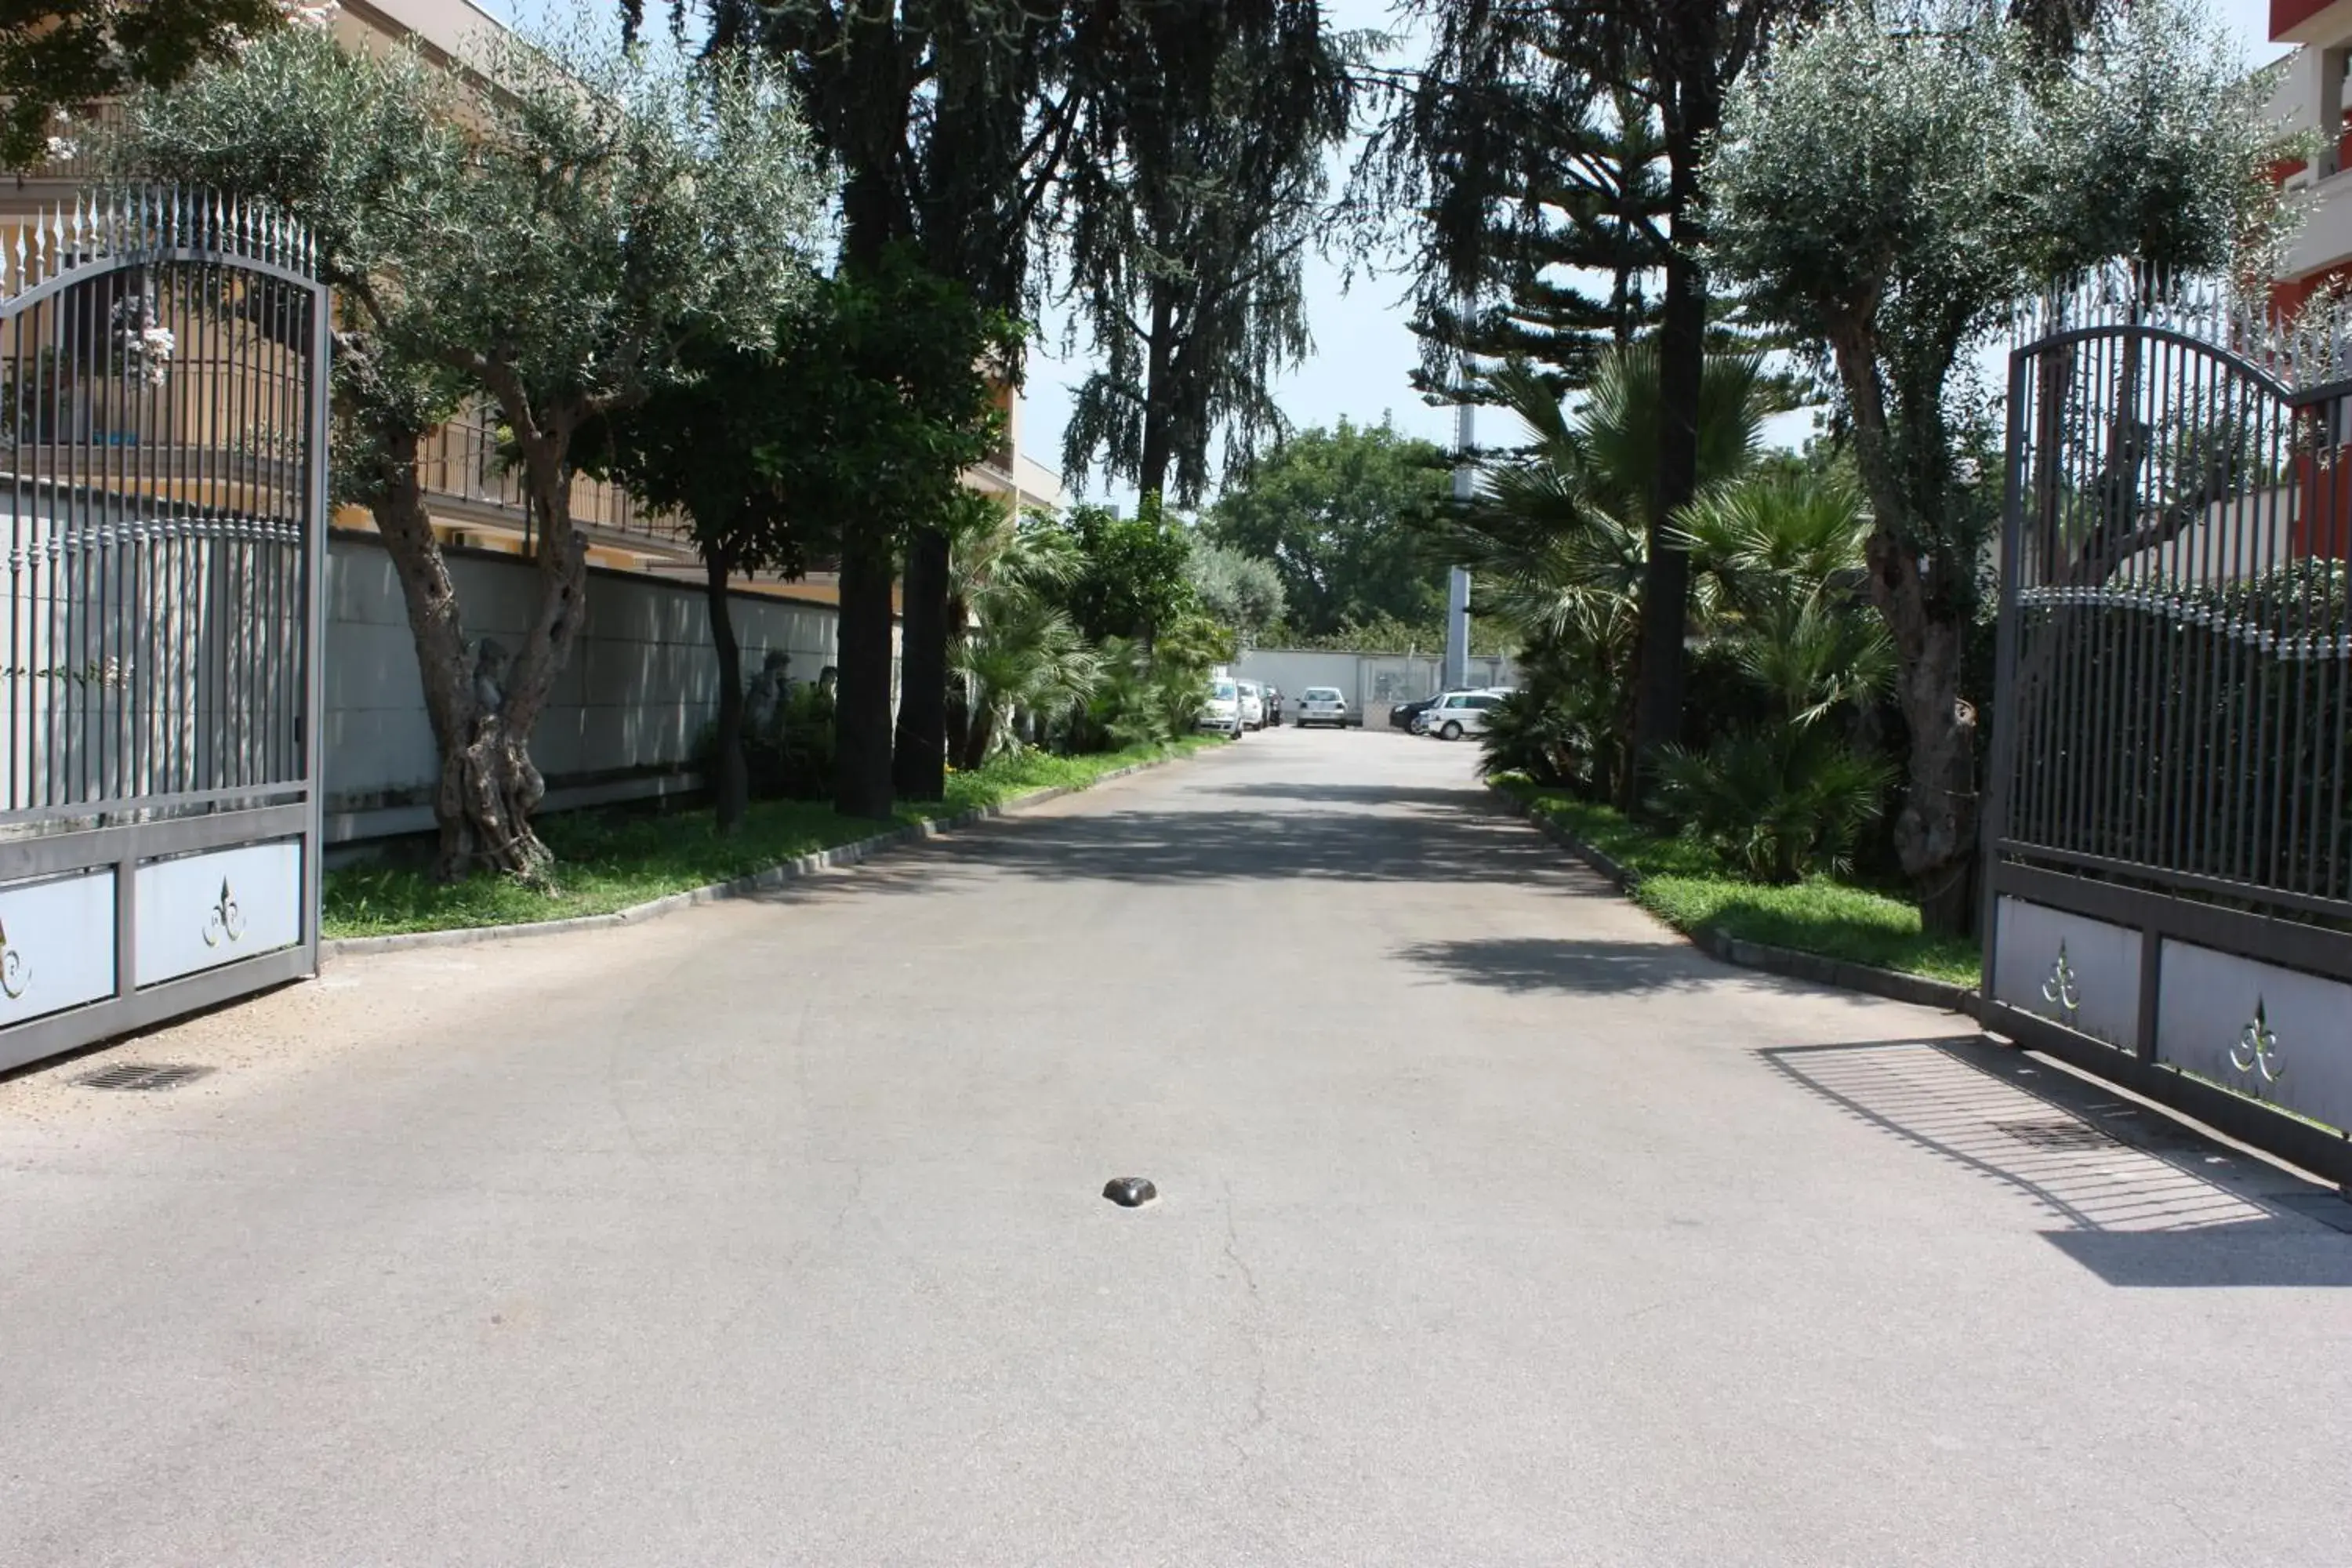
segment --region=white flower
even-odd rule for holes
[[[278,0],[279,11],[289,24],[322,32],[331,27],[340,11],[339,0]]]
[[[140,330],[131,345],[128,357],[135,373],[150,386],[162,386],[167,379],[169,366],[176,350],[176,340],[170,329],[160,326],[149,326]]]
[[[1954,459],[1952,469],[1954,479],[1961,488],[1975,488],[1981,480],[1981,465],[1975,456],[1963,454]]]
[[[70,160],[77,156],[79,152],[78,143],[70,138],[60,136],[52,136],[47,139],[47,155],[51,161],[59,162]]]

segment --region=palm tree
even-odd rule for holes
[[[1086,700],[1100,676],[1101,659],[1055,600],[1055,591],[1074,579],[1084,565],[1068,534],[1018,515],[976,494],[950,517],[950,668],[962,698],[963,716],[959,751],[960,766],[976,768],[1015,730],[1021,715],[1058,712]]]
[[[1703,496],[1685,515],[1679,535],[1711,605],[1714,634],[1729,644],[1743,671],[1775,700],[1781,721],[1799,727],[1810,726],[1839,705],[1883,693],[1896,675],[1895,653],[1884,624],[1864,600],[1864,548],[1872,526],[1855,488],[1841,479],[1783,475],[1757,479]]]
[[[1517,626],[1524,640],[1531,694],[1574,709],[1592,740],[1592,783],[1624,802],[1631,791],[1641,590],[1654,505],[1653,487],[1664,416],[1655,346],[1639,342],[1613,350],[1600,361],[1582,404],[1571,416],[1537,374],[1524,363],[1507,365],[1493,382],[1532,437],[1528,445],[1486,466],[1482,495],[1440,521],[1444,553],[1472,572],[1479,611]],[[1773,386],[1755,355],[1717,355],[1707,363],[1699,405],[1699,476],[1702,496],[1733,480],[1751,467],[1766,419],[1779,405]]]
[[[1806,476],[1757,478],[1704,497],[1684,514],[1680,536],[1713,608],[1710,626],[1761,697],[1759,714],[1717,734],[1704,751],[1669,746],[1657,764],[1661,798],[1670,815],[1755,880],[1791,883],[1823,865],[1840,868],[1849,862],[1862,830],[1881,814],[1895,776],[1890,765],[1823,721],[1840,709],[1849,713],[1890,688],[1898,666],[1891,638],[1864,595],[1864,545],[1872,528],[1855,489],[1843,481]]]

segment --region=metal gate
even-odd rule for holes
[[[0,229],[0,451],[5,451],[6,593],[0,637],[0,1069],[25,1063],[315,971],[318,952],[321,594],[326,514],[327,308],[306,236],[288,221],[246,205],[174,190],[129,193]]]
[[[2352,457],[2338,345],[2281,337],[2263,316],[2134,277],[2073,299],[2012,354],[1995,731],[1986,814],[1985,1022],[2007,1035],[2101,1073],[2340,1180],[2352,1173],[2352,662],[2346,557],[2352,554]]]

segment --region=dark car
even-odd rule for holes
[[[1411,731],[1414,719],[1420,714],[1434,706],[1439,700],[1439,695],[1424,700],[1391,705],[1388,714],[1388,722],[1392,727]]]

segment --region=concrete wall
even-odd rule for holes
[[[716,713],[716,670],[701,584],[591,569],[585,625],[533,736],[533,758],[551,784],[551,809],[676,792],[696,784],[683,770],[694,736]],[[404,605],[389,558],[379,541],[367,534],[338,533],[331,539],[325,682],[328,839],[331,843],[429,829],[427,798],[436,775],[435,754]],[[749,675],[772,648],[789,654],[791,679],[806,682],[836,659],[835,610],[739,592],[732,616]],[[536,592],[535,567],[517,556],[454,550],[448,555],[469,639],[488,636],[518,648]]]

